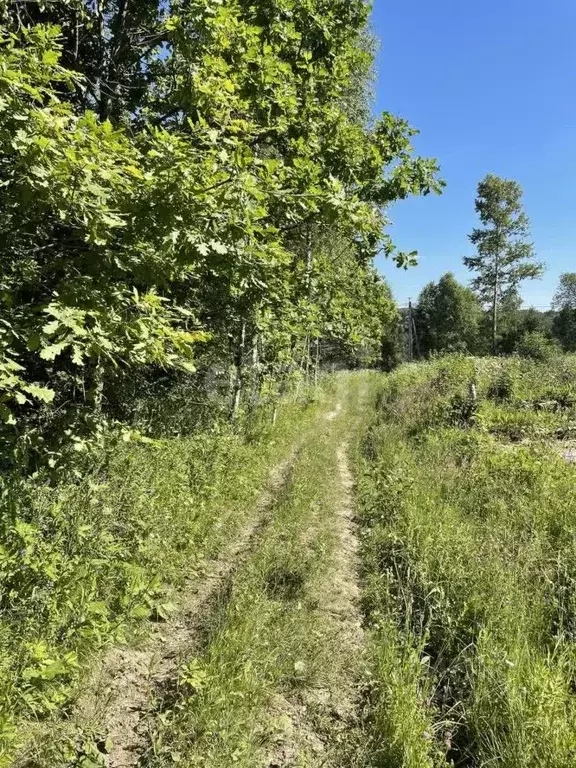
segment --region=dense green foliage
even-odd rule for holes
[[[437,282],[428,284],[420,294],[415,312],[415,324],[418,337],[418,347],[421,354],[427,356],[432,353],[451,352],[476,352],[479,342],[479,324],[481,313],[481,307],[473,291],[459,284],[451,273],[447,273]]]
[[[560,277],[559,285],[553,299],[553,307],[558,310],[565,308],[572,309],[576,309],[576,273],[563,273]]]
[[[125,0],[67,1],[45,4],[18,1],[2,6],[0,59],[1,261],[0,396],[3,438],[11,448],[2,457],[23,467],[49,455],[52,465],[60,464],[62,445],[84,451],[110,401],[140,371],[145,380],[156,371],[192,371],[216,365],[235,368],[229,403],[235,416],[243,397],[247,359],[257,365],[256,394],[266,378],[309,367],[317,341],[332,339],[377,358],[380,341],[397,315],[387,289],[371,262],[380,248],[393,255],[393,244],[383,236],[386,207],[397,199],[438,189],[435,162],[413,157],[408,123],[387,114],[373,123],[367,120],[367,87],[372,61],[366,27],[369,9],[364,1],[276,0],[248,4],[245,0],[129,3]],[[412,257],[396,253],[400,265]]]
[[[562,307],[554,319],[552,329],[553,335],[560,343],[565,351],[570,352],[576,351],[576,309],[568,307]]]
[[[559,353],[560,349],[559,345],[545,334],[540,331],[534,330],[535,331],[527,330],[521,337],[517,345],[516,350],[520,356],[537,360],[549,360]]]
[[[448,273],[422,290],[414,320],[420,356],[485,354],[489,345],[512,360],[457,357],[402,368],[389,376],[364,374],[321,379],[321,369],[398,365],[403,321],[373,260],[382,252],[403,268],[415,263],[415,253],[398,253],[386,232],[389,207],[412,195],[441,192],[437,163],[414,155],[411,125],[389,113],[373,118],[370,97],[374,52],[367,0],[0,0],[0,502],[0,765],[83,767],[107,764],[107,725],[85,724],[74,705],[92,663],[109,645],[151,635],[151,621],[169,625],[183,591],[231,541],[247,548],[231,565],[194,652],[155,695],[139,765],[254,765],[265,760],[279,734],[274,701],[310,689],[332,740],[326,761],[314,740],[303,740],[293,763],[426,768],[452,765],[566,768],[576,754],[575,649],[574,467],[568,464],[576,431],[576,363],[559,352],[576,350],[576,275],[563,274],[552,314],[520,309],[519,285],[539,275],[518,184],[489,174],[479,185],[476,209],[482,225],[469,236],[478,253],[464,261],[477,275],[470,290]],[[382,389],[379,412],[358,459],[367,648],[355,599],[351,486],[344,445],[358,440],[376,388]],[[331,695],[345,689],[351,714],[335,713]],[[279,462],[286,470],[276,488],[268,482]],[[349,693],[362,680],[362,701]]]
[[[574,764],[576,716],[573,682],[576,670],[574,589],[575,583],[574,533],[576,525],[574,488],[573,443],[562,442],[576,430],[576,363],[571,356],[542,364],[517,358],[512,360],[457,358],[403,367],[384,381],[380,413],[364,447],[360,488],[367,613],[371,622],[374,666],[368,717],[371,758],[362,765],[420,767],[501,765],[507,768],[563,768]]]
[[[493,327],[493,314],[489,311],[483,311],[473,291],[458,283],[449,272],[436,283],[431,283],[424,288],[420,295],[414,312],[415,338],[415,350],[421,357],[458,351],[478,355],[488,354]],[[540,311],[534,308],[523,309],[521,298],[517,290],[509,290],[500,302],[498,310],[498,330],[497,339],[499,353],[503,355],[518,355],[538,359],[550,359],[563,350],[569,352],[576,350],[576,312],[571,273],[561,276],[560,285],[553,304],[554,309]]]
[[[10,765],[15,749],[29,740],[32,722],[66,711],[95,654],[111,644],[125,642],[147,619],[166,620],[175,609],[181,587],[201,572],[205,561],[217,554],[248,520],[258,496],[267,485],[271,468],[287,456],[302,433],[310,427],[326,395],[319,386],[314,403],[306,391],[283,398],[273,427],[270,408],[259,411],[241,435],[229,426],[197,432],[192,436],[167,438],[143,444],[118,445],[79,482],[39,487],[32,479],[21,486],[0,527],[0,575],[2,586],[0,633],[0,766]],[[59,744],[57,753],[66,765],[90,766],[79,761],[83,751],[74,731]],[[44,746],[39,750],[46,766],[54,755]]]
[[[20,719],[40,719],[65,706],[88,655],[125,635],[140,619],[169,612],[167,592],[180,585],[241,523],[272,464],[286,453],[307,415],[308,383],[317,385],[322,365],[357,366],[395,363],[398,313],[388,287],[373,265],[381,251],[405,267],[414,255],[398,253],[385,233],[388,206],[411,195],[440,191],[436,162],[414,156],[409,123],[388,114],[372,119],[369,93],[374,47],[368,29],[369,6],[362,0],[261,0],[143,0],[61,0],[0,2],[0,440],[2,518],[0,528],[0,762],[7,762],[21,736]]]
[[[554,319],[552,331],[554,335],[560,343],[565,351],[571,352],[576,351],[576,273],[566,273],[561,275],[558,289],[554,297],[553,307],[558,311],[558,315]]]

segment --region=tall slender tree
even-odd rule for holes
[[[561,310],[565,308],[572,310],[576,310],[576,273],[573,272],[569,273],[563,273],[560,277],[559,285],[553,299],[553,308],[557,310]]]
[[[479,184],[475,207],[482,226],[473,230],[469,238],[477,250],[476,255],[464,258],[465,265],[477,274],[472,285],[483,304],[489,307],[492,321],[492,352],[496,353],[498,344],[499,312],[502,303],[524,280],[537,278],[543,273],[543,265],[535,260],[535,251],[530,239],[529,220],[522,207],[522,188],[516,181],[503,179],[490,173]]]

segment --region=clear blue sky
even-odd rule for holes
[[[488,172],[517,180],[525,190],[525,208],[531,220],[533,238],[539,258],[549,266],[543,280],[525,283],[522,291],[526,305],[549,305],[561,272],[576,270],[576,3],[572,0],[487,0],[477,3],[464,0],[409,0],[405,3],[374,0],[373,27],[380,40],[376,93],[378,113],[385,110],[404,117],[422,132],[414,144],[420,154],[438,157],[447,186],[443,195],[402,202],[391,210],[392,236],[401,250],[419,250],[421,265],[405,273],[384,260],[379,263],[401,305],[416,297],[423,286],[449,270],[466,282],[471,274],[463,267],[461,257],[472,250],[466,236],[475,225],[474,199],[477,182]]]

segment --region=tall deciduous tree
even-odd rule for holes
[[[564,351],[571,352],[576,352],[576,310],[566,306],[562,308],[553,320],[552,331],[553,336],[560,342]]]
[[[492,323],[492,352],[496,353],[497,347],[499,320],[499,310],[502,302],[510,292],[514,292],[522,281],[539,277],[544,266],[536,261],[534,247],[530,241],[529,221],[522,207],[522,188],[517,182],[489,174],[480,182],[475,206],[482,226],[473,230],[469,237],[472,244],[476,246],[477,255],[464,258],[465,265],[477,274],[473,282],[473,286],[482,302],[490,308]]]
[[[51,436],[86,434],[106,410],[107,393],[122,381],[157,368],[189,371],[218,362],[230,387],[231,413],[237,412],[253,360],[268,377],[300,368],[308,373],[324,338],[371,356],[394,309],[391,297],[373,275],[372,259],[382,247],[401,264],[406,261],[384,234],[387,207],[398,199],[439,190],[436,162],[414,156],[410,124],[387,113],[369,121],[366,106],[372,59],[367,24],[370,10],[364,0],[265,0],[144,0],[62,0],[52,3],[0,2],[0,310],[0,435],[8,443],[32,432],[39,409],[46,410]],[[49,420],[58,413],[58,428]]]
[[[565,308],[576,310],[576,273],[572,272],[570,273],[563,273],[560,277],[559,285],[553,299],[553,305],[554,309],[561,310]]]
[[[421,353],[427,355],[433,352],[447,352],[452,351],[475,352],[478,338],[478,326],[481,313],[481,307],[473,291],[459,283],[452,273],[447,273],[437,282],[428,284],[420,294],[415,312],[415,321]]]
[[[558,314],[554,319],[552,331],[554,336],[560,341],[564,350],[572,352],[576,350],[576,273],[563,273],[560,278],[560,283],[553,300],[553,305],[554,309],[558,310]]]

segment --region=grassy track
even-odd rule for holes
[[[370,416],[377,375],[340,376],[313,410],[295,420],[287,408],[273,433],[222,454],[217,445],[205,447],[215,460],[211,475],[208,460],[198,460],[198,488],[209,489],[196,514],[191,517],[184,490],[191,484],[176,481],[181,470],[191,477],[188,455],[159,453],[163,460],[145,479],[155,494],[136,494],[134,470],[113,476],[110,487],[130,488],[131,520],[143,514],[153,536],[146,536],[146,562],[157,572],[165,564],[165,585],[181,586],[185,606],[172,618],[171,607],[149,635],[144,623],[125,650],[113,651],[104,660],[104,673],[64,723],[57,718],[39,727],[14,766],[30,768],[92,768],[96,766],[155,768],[168,765],[209,766],[338,765],[356,729],[357,686],[362,670],[354,543],[351,527],[350,475],[346,463],[346,443],[359,439],[363,424]],[[296,453],[277,478],[273,492],[253,503],[272,462],[296,446]],[[219,554],[216,560],[202,568],[202,557]],[[162,501],[163,516],[148,498]]]
[[[352,726],[354,707],[343,714],[342,709],[358,679],[360,656],[350,642],[349,625],[358,619],[357,609],[338,585],[342,540],[337,518],[346,490],[341,473],[342,447],[369,400],[369,380],[353,377],[340,380],[339,409],[317,425],[303,444],[289,481],[252,555],[233,578],[207,636],[204,652],[187,660],[182,669],[174,700],[159,701],[157,716],[151,727],[150,747],[142,765],[156,768],[174,763],[190,766],[230,767],[336,765],[343,732]]]
[[[280,426],[279,438],[240,446],[202,508],[196,541],[217,558],[185,586],[182,612],[164,617],[140,648],[121,652],[117,667],[128,666],[128,693],[114,712],[104,705],[104,717],[81,718],[76,710],[69,722],[18,765],[34,768],[162,768],[173,765],[189,768],[488,768],[570,768],[576,765],[576,598],[576,467],[568,461],[576,429],[576,362],[568,357],[552,370],[529,363],[452,358],[426,365],[406,366],[389,376],[365,374],[337,376],[320,406],[298,421]],[[150,551],[167,565],[168,583],[176,585],[188,548],[163,551],[157,542]],[[254,503],[273,460],[285,458],[271,490]],[[168,504],[180,525],[192,524],[186,507],[179,514]],[[172,497],[159,469],[156,482]],[[167,536],[183,534],[166,521]],[[130,684],[139,702],[130,708]],[[357,492],[354,500],[351,470],[356,472]]]

